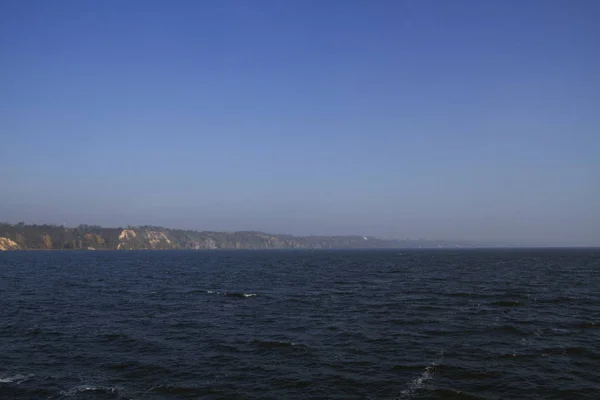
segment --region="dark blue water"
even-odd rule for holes
[[[600,399],[600,250],[473,250],[469,251],[402,251],[136,252],[0,252],[0,399],[461,399]]]

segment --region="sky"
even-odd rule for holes
[[[418,238],[522,243],[600,245],[600,2],[593,0],[420,1],[384,0],[159,1],[147,0],[1,0],[0,5],[0,221],[76,225],[81,223],[114,226],[147,224],[199,230],[255,230],[295,234],[361,234],[389,238]]]

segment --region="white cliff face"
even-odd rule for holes
[[[130,229],[125,229],[120,233],[119,238],[119,240],[125,240],[132,239],[137,237],[137,235],[135,231]]]
[[[134,239],[138,236],[137,235],[135,231],[130,229],[125,229],[120,233],[119,238],[120,243],[117,246],[117,250],[124,248],[125,244],[125,242],[129,240]]]
[[[164,232],[140,229],[136,231],[132,229],[123,229],[119,236],[119,242],[117,246],[117,250],[134,248],[141,249],[163,249],[178,248],[177,244],[172,241]]]
[[[171,241],[163,232],[150,231],[146,233],[146,235],[147,239],[151,248],[154,249],[162,242],[167,243],[165,244],[171,245],[172,243]]]
[[[13,250],[17,250],[19,247],[17,243],[12,240],[8,238],[2,237],[0,237],[0,251]]]
[[[217,249],[217,246],[215,240],[211,238],[209,238],[205,240],[204,244],[204,248],[209,249]]]

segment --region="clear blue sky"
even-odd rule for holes
[[[600,244],[600,2],[595,0],[431,1],[258,0],[254,1],[63,1],[1,0],[0,5],[0,220],[12,222],[109,225],[152,224],[183,228],[227,230],[251,229],[298,234],[368,234],[377,236],[526,241],[530,242]]]

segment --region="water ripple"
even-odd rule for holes
[[[600,398],[598,332],[600,317],[600,250],[363,251],[47,252],[0,253],[0,398],[5,399],[274,399],[497,399]]]

